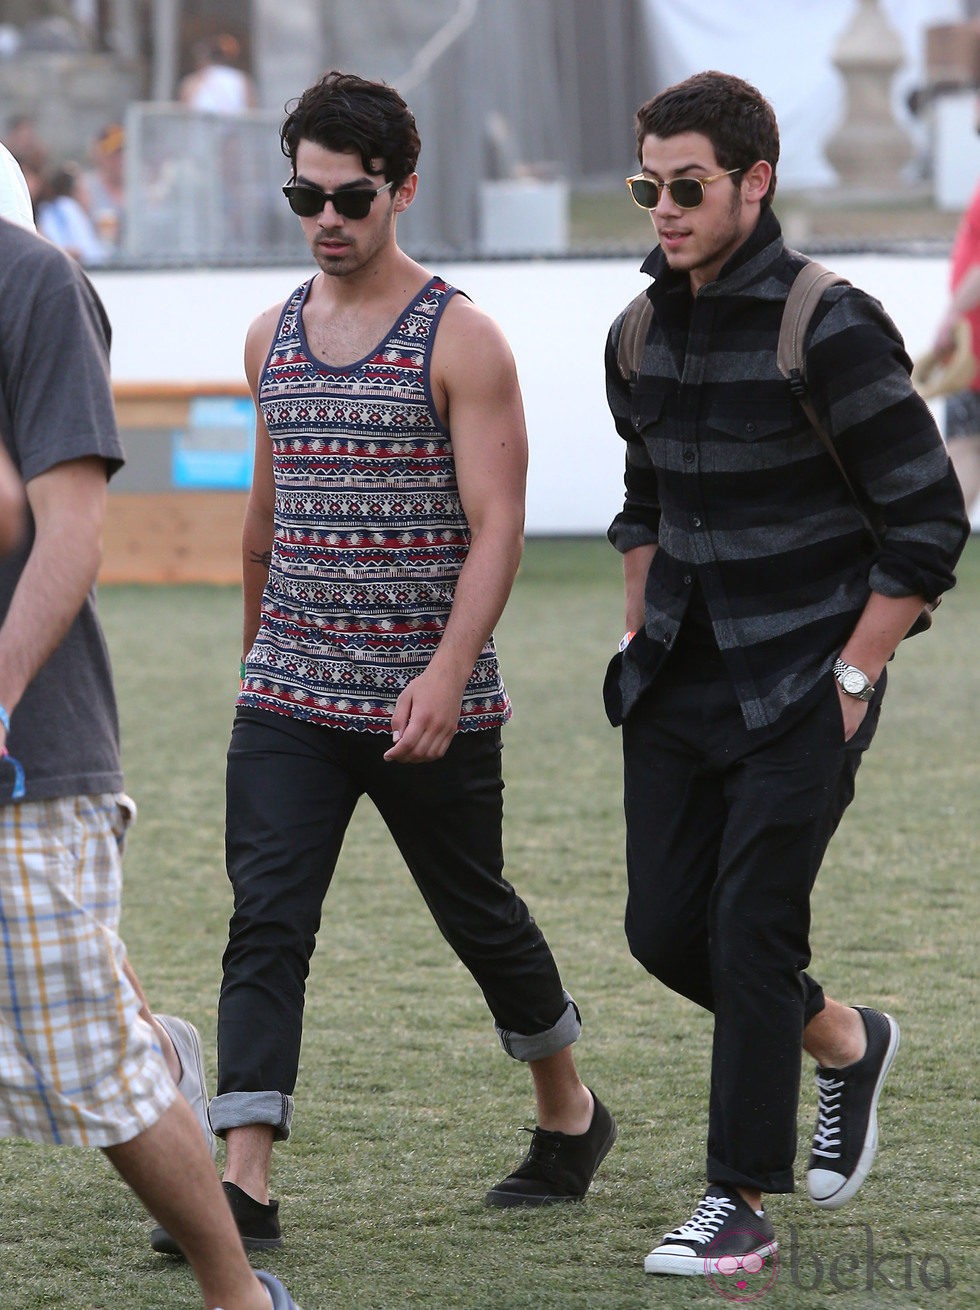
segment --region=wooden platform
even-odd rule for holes
[[[161,464],[165,471],[173,432],[186,427],[191,401],[202,396],[248,396],[247,388],[238,382],[174,384],[148,383],[117,383],[114,388],[117,419],[128,456],[127,467],[110,485],[104,534],[104,551],[99,583],[193,583],[241,585],[241,536],[247,493],[240,491],[175,489],[129,490],[133,476],[148,448],[162,452]]]
[[[241,581],[241,533],[247,497],[246,493],[175,491],[160,493],[122,493],[109,496],[104,535],[104,551],[99,583],[198,583],[239,585]]]

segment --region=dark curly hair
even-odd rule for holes
[[[295,176],[296,151],[300,140],[305,139],[332,151],[358,153],[367,173],[376,175],[375,160],[382,159],[384,179],[398,185],[414,172],[421,146],[413,114],[399,94],[385,83],[365,80],[356,75],[332,70],[289,106],[280,133],[282,152],[291,162]]]
[[[779,135],[777,121],[771,105],[755,87],[735,76],[716,71],[705,71],[667,88],[642,105],[636,115],[637,154],[641,159],[643,142],[647,134],[665,138],[688,132],[701,133],[711,142],[719,166],[723,169],[748,169],[761,158],[772,166],[772,179],[762,207],[771,205],[776,186],[776,167],[779,155]]]

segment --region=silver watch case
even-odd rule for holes
[[[868,677],[859,669],[838,658],[834,663],[833,670],[834,675],[843,692],[850,697],[863,701],[869,701],[874,694],[875,688]]]

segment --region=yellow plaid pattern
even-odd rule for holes
[[[149,1025],[139,1018],[139,1002],[123,973],[125,947],[118,935],[124,836],[136,808],[127,796],[106,794],[0,805],[0,1136],[20,1136],[47,1143],[102,1147],[127,1141],[149,1128],[172,1102],[177,1093]]]

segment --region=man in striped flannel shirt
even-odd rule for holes
[[[910,385],[909,364],[899,334],[877,301],[847,284],[825,290],[807,333],[806,371],[811,398],[858,493],[882,526],[877,544],[837,469],[776,366],[776,344],[787,291],[804,258],[786,248],[772,210],[779,132],[771,107],[756,89],[732,76],[708,71],[667,89],[640,108],[637,118],[639,172],[627,182],[635,201],[650,212],[659,244],[644,264],[653,312],[638,372],[624,379],[616,359],[624,314],[613,323],[607,346],[607,390],[616,428],[626,443],[625,503],[608,534],[624,558],[627,633],[606,677],[607,712],[623,728],[628,880],[626,928],[631,951],[650,973],[714,1014],[706,1192],[690,1220],[669,1233],[645,1260],[648,1273],[710,1274],[759,1268],[778,1245],[761,1193],[792,1191],[801,1046],[815,1060],[820,1112],[806,1182],[814,1204],[833,1209],[851,1199],[870,1169],[877,1145],[876,1108],[882,1082],[898,1048],[898,1026],[889,1015],[832,1001],[808,974],[810,893],[827,844],[853,794],[856,769],[878,723],[887,663],[924,604],[949,588],[967,530],[961,495],[931,414]]]

